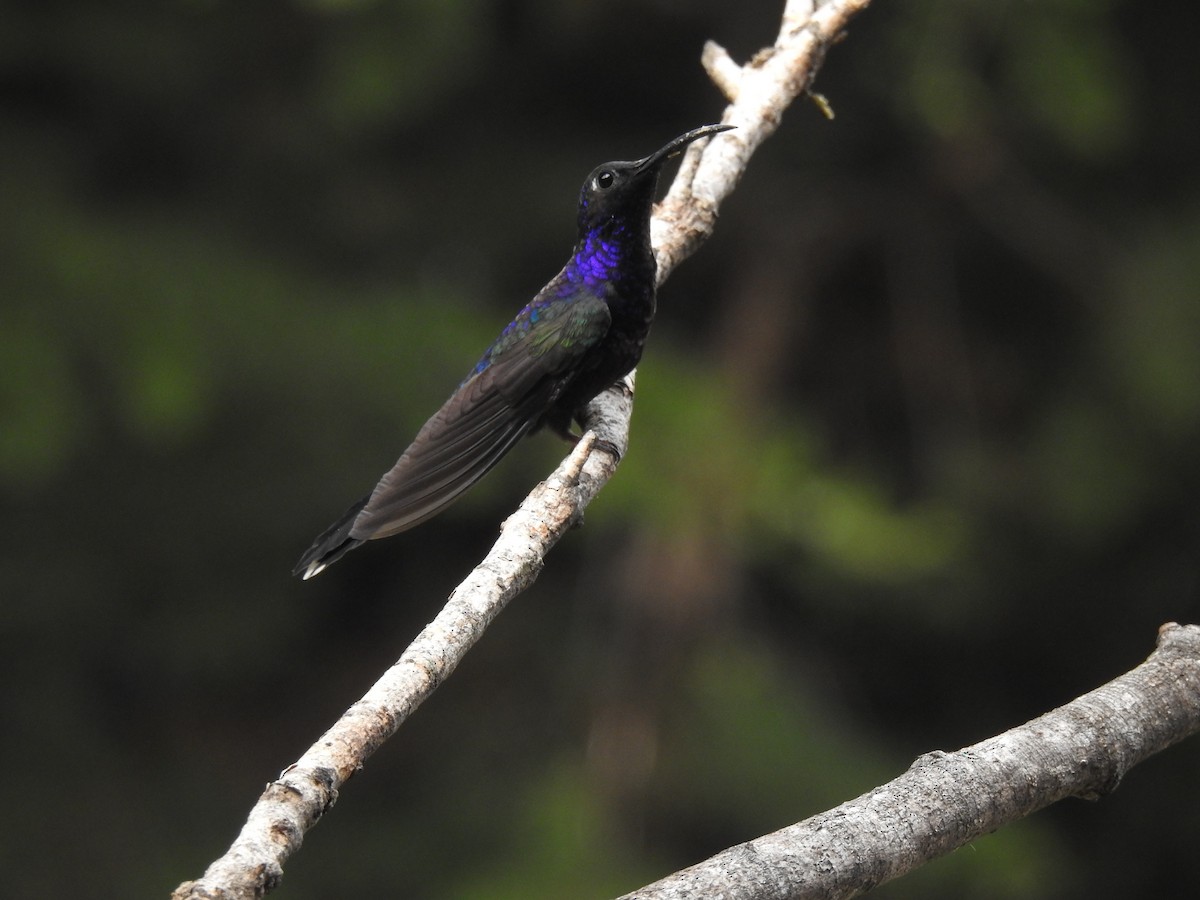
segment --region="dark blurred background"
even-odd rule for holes
[[[838,113],[831,123],[809,102],[794,106],[723,209],[716,235],[667,282],[638,386],[631,452],[586,519],[436,695],[368,765],[286,868],[284,897],[597,898],[622,892],[732,844],[819,812],[899,774],[923,751],[958,748],[1025,721],[1138,664],[1164,621],[1200,622],[1200,304],[1200,69],[1193,56],[1198,13],[1192,2],[876,2],[831,53],[817,84]],[[163,896],[226,849],[259,792],[392,662],[493,540],[500,521],[565,452],[552,436],[535,436],[450,512],[406,535],[363,548],[311,583],[288,576],[307,543],[382,473],[507,321],[568,256],[580,182],[598,162],[644,155],[678,132],[719,118],[724,103],[697,64],[704,39],[721,41],[740,62],[774,39],[782,3],[477,0],[49,3],[5,3],[0,40],[0,595],[1,763],[7,774],[0,865],[8,897]],[[1102,803],[1065,802],[876,892],[886,898],[1079,898],[1180,895],[1192,874],[1200,816],[1200,746],[1191,741],[1145,763]]]

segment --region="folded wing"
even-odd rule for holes
[[[298,564],[295,571],[309,578],[366,540],[386,537],[417,525],[442,511],[495,465],[520,438],[536,427],[573,377],[588,353],[607,333],[612,318],[602,298],[589,294],[526,308],[484,359],[478,368],[420,430],[414,441],[368,496],[351,507],[341,519],[320,536]]]

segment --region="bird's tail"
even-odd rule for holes
[[[350,533],[356,518],[370,499],[369,494],[354,504],[332,525],[317,537],[292,571],[292,575],[299,575],[306,580],[318,574],[349,551],[362,544],[363,540],[351,537]]]

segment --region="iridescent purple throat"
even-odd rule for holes
[[[491,365],[493,354],[516,337],[525,335],[537,325],[543,309],[551,305],[570,301],[571,296],[580,294],[582,288],[598,294],[603,285],[612,281],[620,274],[623,253],[622,238],[625,231],[624,224],[609,228],[603,236],[598,230],[591,233],[581,244],[564,269],[551,296],[541,295],[526,306],[516,318],[506,326],[498,339],[486,352],[473,369],[471,375],[478,375]]]
[[[577,250],[565,270],[566,279],[559,291],[560,296],[565,296],[573,292],[581,284],[593,288],[604,282],[612,280],[617,273],[622,261],[622,227],[603,236],[598,232],[592,232]]]

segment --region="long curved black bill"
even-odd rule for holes
[[[684,147],[699,139],[736,128],[736,126],[724,124],[713,124],[697,128],[675,138],[659,150],[636,163],[636,167],[639,172],[654,168],[682,151]]]

